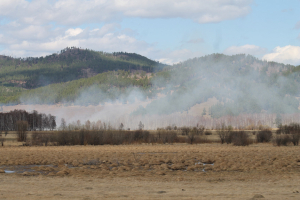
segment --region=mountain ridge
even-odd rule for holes
[[[133,102],[137,99],[141,100],[152,99],[147,106],[138,108],[133,114],[139,115],[152,114],[168,114],[187,111],[193,106],[204,102],[211,98],[216,98],[220,103],[212,106],[208,112],[213,117],[220,117],[226,115],[237,115],[241,113],[258,113],[262,112],[281,113],[298,112],[299,103],[300,73],[300,67],[273,62],[262,61],[250,55],[241,54],[229,56],[222,54],[215,54],[189,59],[171,66],[158,63],[138,54],[121,52],[113,53],[108,53],[72,48],[68,48],[61,51],[61,61],[54,71],[72,67],[83,69],[85,77],[77,76],[64,81],[60,81],[31,89],[13,86],[7,89],[4,85],[0,86],[1,102],[19,104],[55,104],[60,103],[82,105],[96,105],[108,102],[119,101],[125,103]],[[55,55],[51,55],[39,60],[28,58],[34,67],[38,63],[48,63],[55,62]],[[98,63],[99,59],[107,61],[112,66],[101,68],[102,72],[94,73],[93,68]],[[76,58],[71,62],[69,58],[71,55]],[[40,74],[39,79],[48,80]],[[84,63],[85,67],[80,66]]]

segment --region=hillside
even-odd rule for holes
[[[73,73],[74,80],[66,78],[59,82],[59,78],[52,76],[57,83],[26,90],[21,87],[13,87],[10,93],[4,87],[1,91],[7,95],[1,97],[0,101],[4,103],[43,104],[54,104],[59,103],[81,105],[96,105],[108,102],[119,101],[125,103],[133,102],[137,99],[143,100],[148,99],[153,100],[147,106],[138,108],[133,114],[137,115],[156,114],[169,114],[177,112],[185,112],[194,106],[205,102],[210,98],[216,98],[219,103],[212,106],[207,111],[211,117],[218,118],[227,115],[238,115],[242,113],[293,113],[298,112],[300,91],[300,66],[296,67],[273,62],[262,61],[250,55],[242,55],[228,56],[221,54],[214,54],[189,60],[170,66],[162,65],[136,54],[117,53],[109,54],[85,50],[78,51],[82,51],[77,58],[72,53],[72,57],[77,59],[67,66],[60,69],[65,73],[65,67],[70,70],[81,69],[79,63],[91,63],[86,71],[95,72],[94,66],[103,65],[105,58],[110,65],[105,68],[97,67],[99,74],[93,73],[91,77]],[[85,51],[98,57],[101,61],[91,58],[87,61],[82,61],[82,56]],[[68,57],[68,52],[75,52],[79,49],[67,49],[58,55]],[[50,56],[43,58],[46,65],[52,62],[59,63]],[[57,73],[56,68],[52,72],[49,66],[47,75]]]
[[[31,57],[22,59],[20,58],[15,58],[4,56],[0,56],[0,85],[5,86],[16,86],[30,89],[48,85],[48,84],[64,82],[91,77],[97,74],[104,72],[116,70],[127,70],[125,71],[142,70],[148,72],[156,72],[167,66],[137,54],[120,52],[114,53],[96,52],[98,51],[86,50],[73,47],[64,49],[60,53],[38,58]]]
[[[104,72],[123,70],[133,73],[137,71],[143,71],[147,73],[155,72],[163,69],[166,65],[157,62],[140,55],[133,53],[120,52],[110,53],[101,52],[90,50],[72,47],[64,49],[57,53],[43,57],[36,58],[32,57],[24,58],[14,58],[7,56],[0,56],[0,102],[5,103],[11,102],[17,100],[16,98],[21,92],[29,89],[33,89],[57,83],[63,83],[84,78],[89,78]]]
[[[168,86],[164,89],[165,97],[153,101],[145,107],[141,107],[133,113],[136,114],[170,114],[176,112],[188,111],[193,106],[205,102],[210,98],[215,97],[220,103],[211,107],[208,112],[214,118],[218,118],[227,115],[238,115],[242,113],[293,113],[298,112],[299,102],[297,98],[300,93],[300,87],[299,70],[294,70],[300,67],[271,62],[262,61],[250,56],[243,55],[227,56],[220,54],[214,54],[212,55],[191,59],[168,68],[166,71],[156,73],[165,78],[155,82],[159,87]]]
[[[84,78],[68,82],[62,83],[53,84],[43,87],[26,91],[16,96],[16,100],[23,103],[28,104],[45,104],[68,103],[79,105],[97,105],[105,102],[119,100],[123,100],[127,102],[127,97],[134,89],[136,91],[138,87],[140,92],[145,93],[142,95],[150,96],[147,92],[151,87],[151,82],[145,72],[137,73],[133,76],[129,71],[120,70],[114,71],[105,72],[89,78]]]

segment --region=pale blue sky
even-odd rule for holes
[[[300,65],[300,0],[266,0],[262,1],[242,0],[217,0],[213,1],[197,0],[114,0],[47,0],[42,1],[34,0],[30,1],[20,0],[0,0],[0,53],[19,57],[44,55],[56,52],[67,46],[76,46],[109,52],[118,51],[135,52],[165,63],[174,63],[194,57],[215,53],[235,54],[240,53],[252,54],[258,58],[297,65]]]

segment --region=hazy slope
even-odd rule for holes
[[[232,115],[236,116],[242,113],[293,113],[298,112],[299,103],[298,99],[300,92],[299,72],[298,67],[272,62],[261,61],[252,56],[241,55],[229,56],[221,54],[213,54],[207,56],[191,59],[181,63],[171,66],[159,66],[139,71],[126,68],[123,70],[104,72],[94,76],[66,82],[62,82],[26,91],[22,91],[10,98],[17,103],[28,104],[52,104],[61,103],[79,105],[96,105],[106,103],[113,103],[118,101],[124,104],[147,100],[148,103],[142,105],[131,114],[136,115],[166,115],[181,112],[188,112],[192,106],[204,103],[210,98],[216,98],[218,103],[207,109],[207,113],[214,118],[218,118],[227,115]],[[131,63],[142,62],[147,63],[152,61],[135,54],[129,54],[120,53],[109,55],[108,58],[115,61],[119,59]],[[164,68],[163,70],[155,72],[153,71]],[[71,50],[70,51],[78,51],[75,49]]]
[[[164,88],[165,97],[156,100],[152,102],[145,107],[140,107],[134,114],[169,114],[180,111],[181,112],[187,111],[193,106],[207,101],[208,98],[216,97],[220,103],[211,107],[209,114],[213,117],[218,118],[225,115],[238,115],[242,113],[291,113],[298,112],[299,102],[297,98],[300,91],[299,72],[294,70],[294,66],[262,61],[250,56],[243,55],[227,56],[220,54],[213,54],[213,55],[192,59],[175,65],[167,71],[156,73],[161,75],[162,79],[159,79],[153,84]]]

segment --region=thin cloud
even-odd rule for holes
[[[202,43],[205,41],[201,38],[197,38],[195,39],[191,39],[186,42],[186,43],[193,44],[197,44]]]
[[[107,24],[102,27],[95,29],[91,29],[72,28],[65,30],[56,30],[46,29],[40,32],[47,34],[39,39],[32,39],[29,36],[26,40],[20,39],[16,39],[15,34],[8,36],[0,35],[0,43],[6,41],[11,41],[6,43],[6,48],[0,52],[0,54],[3,54],[16,57],[46,56],[56,52],[68,46],[73,46],[108,52],[116,52],[120,51],[127,52],[137,52],[140,54],[167,64],[173,64],[191,58],[204,55],[202,52],[195,52],[187,49],[175,50],[163,50],[159,49],[153,44],[148,44],[147,42],[139,40],[132,36],[128,30],[124,31],[118,24]],[[49,35],[49,39],[45,37]],[[41,28],[39,27],[37,31]]]
[[[274,49],[273,52],[268,54],[264,55],[262,59],[265,60],[269,61],[273,61],[286,64],[299,65],[300,65],[300,48],[299,46],[295,46],[287,45],[289,46],[279,47],[279,46]]]
[[[140,0],[109,0],[95,1],[89,0],[85,1],[77,0],[39,1],[34,1],[30,2],[23,0],[2,0],[0,4],[0,15],[4,16],[11,20],[16,20],[23,23],[32,24],[43,24],[51,22],[66,25],[78,25],[84,23],[103,22],[120,20],[124,17],[157,18],[180,18],[191,19],[199,23],[211,23],[234,19],[245,16],[251,12],[251,5],[254,0],[225,0],[206,1],[204,0],[144,0],[142,4]]]
[[[157,60],[160,61],[162,63],[168,64],[170,65],[178,63],[186,60],[192,58],[203,56],[204,54],[203,52],[193,51],[186,49],[179,49],[181,50],[167,51],[160,51],[159,53],[161,57],[161,58]]]
[[[238,46],[232,46],[225,49],[223,53],[228,55],[245,54],[249,54],[255,56],[261,56],[267,53],[267,49],[265,48],[260,47],[255,45],[251,45],[247,44],[248,45]]]
[[[50,0],[35,1],[17,0],[0,0],[0,20],[5,18],[6,24],[0,24],[0,44],[3,49],[0,54],[12,55],[20,57],[33,56],[42,56],[56,52],[68,46],[77,46],[91,49],[111,52],[118,51],[136,52],[157,60],[164,60],[168,63],[175,63],[203,53],[188,50],[184,48],[181,50],[163,50],[159,49],[153,44],[137,39],[133,30],[126,29],[122,29],[118,23],[124,18],[178,18],[189,19],[199,23],[214,23],[243,17],[250,13],[253,0],[216,0],[212,1],[198,0],[144,0],[142,4],[140,0],[88,0],[84,1],[78,0],[58,0],[54,1]],[[82,25],[97,23],[105,25],[97,29],[82,28]],[[203,39],[198,38],[187,41],[188,44],[195,44],[202,43]]]

